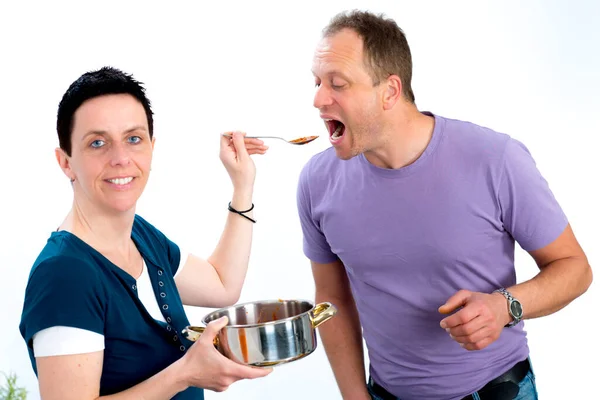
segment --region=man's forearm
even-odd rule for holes
[[[530,280],[506,289],[522,303],[524,313],[523,318],[528,319],[540,317],[551,314],[563,308],[586,291],[592,280],[592,271],[585,257],[572,257],[554,261],[541,269],[540,273]]]
[[[318,329],[328,358],[343,398],[349,400],[370,399],[366,387],[362,334],[358,314],[353,299],[335,299],[322,297],[317,293],[316,302],[329,301],[335,304],[338,309],[337,315]]]

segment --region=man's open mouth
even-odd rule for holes
[[[325,121],[329,134],[332,139],[336,140],[342,137],[345,131],[345,126],[341,121],[332,119],[326,119]]]

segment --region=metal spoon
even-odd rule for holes
[[[271,139],[279,139],[284,141],[290,144],[299,145],[301,145],[309,143],[318,138],[320,136],[312,136],[302,137],[290,140],[285,139],[281,137],[275,136],[245,136],[245,138],[255,138],[262,139],[266,138]],[[226,133],[222,135],[227,137],[231,137],[231,135]]]

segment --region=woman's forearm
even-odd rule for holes
[[[124,391],[112,395],[99,397],[98,400],[165,400],[170,399],[180,392],[184,391],[189,387],[185,381],[181,362],[177,361],[165,369],[146,380]]]
[[[239,297],[247,271],[252,241],[253,222],[244,217],[233,212],[229,212],[223,233],[212,255],[208,258],[208,262],[214,267],[221,280],[231,302],[235,302]],[[231,203],[232,208],[239,211],[244,211],[252,208],[252,190],[235,190],[233,196]],[[254,220],[254,214],[252,210],[243,214]]]

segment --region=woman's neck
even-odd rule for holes
[[[135,209],[120,213],[107,213],[97,209],[89,207],[79,203],[75,199],[71,210],[61,225],[60,229],[69,231],[102,253],[116,253],[125,256],[129,254],[132,243],[131,234],[135,213]]]

